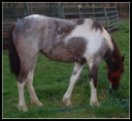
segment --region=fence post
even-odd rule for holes
[[[59,18],[63,18],[62,15],[63,17],[62,12],[62,6],[60,2],[58,4],[58,14]]]
[[[92,18],[96,19],[94,13],[95,15],[94,11],[94,7],[92,7],[92,10],[93,14]]]
[[[28,2],[24,3],[25,15],[26,16],[30,14],[29,11],[28,3],[26,3]]]
[[[116,7],[117,19],[117,21],[119,21],[119,13],[117,7]],[[116,23],[116,24],[118,28],[119,25],[117,23],[119,22]]]
[[[79,17],[82,18],[80,9],[81,9],[82,6],[80,5],[78,5]]]
[[[109,29],[108,25],[108,21],[107,12],[106,8],[104,7],[105,16],[106,22],[106,29],[108,30]]]
[[[60,18],[63,19],[64,17],[64,12],[63,3],[59,2],[58,5],[58,13]]]

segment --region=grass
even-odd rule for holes
[[[34,78],[34,86],[37,94],[39,98],[44,104],[40,109],[30,104],[29,96],[27,90],[25,90],[25,94],[26,102],[28,107],[28,111],[26,113],[18,111],[16,107],[18,100],[18,95],[16,81],[15,77],[11,74],[9,66],[8,55],[7,51],[3,51],[3,81],[2,79],[3,85],[3,118],[129,118],[130,114],[129,109],[130,106],[129,103],[130,85],[129,74],[129,25],[128,19],[124,21],[120,21],[119,26],[119,30],[111,34],[115,40],[121,51],[125,56],[125,71],[122,77],[121,82],[121,87],[115,92],[111,94],[108,93],[109,85],[106,75],[106,65],[103,61],[100,65],[98,79],[99,80],[97,89],[99,101],[101,105],[99,108],[95,107],[90,107],[89,103],[90,93],[90,89],[88,81],[88,67],[86,64],[78,82],[74,89],[71,99],[74,106],[70,108],[66,108],[61,102],[62,97],[66,90],[68,85],[68,81],[72,72],[73,64],[62,63],[60,62],[51,61],[39,53]]]

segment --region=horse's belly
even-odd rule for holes
[[[69,53],[68,49],[64,46],[61,47],[57,46],[58,47],[54,47],[50,50],[48,55],[47,56],[51,59],[61,61],[69,62],[73,62],[77,59],[76,58],[72,53]]]
[[[52,50],[51,48],[47,54],[46,54],[50,59],[59,61],[70,62],[81,62],[83,57],[82,58],[82,54],[80,54],[79,49],[80,48],[76,49],[78,48],[72,48],[72,49],[67,45],[66,45],[63,43],[60,43],[56,44],[56,45],[52,47]]]

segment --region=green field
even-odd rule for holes
[[[72,72],[73,64],[69,64],[65,63],[52,61],[43,56],[41,53],[38,56],[34,77],[34,87],[38,96],[39,100],[44,104],[40,109],[31,104],[27,90],[25,90],[25,97],[28,109],[26,113],[17,111],[17,107],[18,100],[18,93],[17,89],[16,80],[13,74],[11,74],[9,66],[8,52],[6,51],[3,52],[3,81],[2,79],[3,87],[3,118],[129,118],[130,114],[129,113],[129,93],[130,90],[129,65],[129,20],[122,20],[119,24],[119,30],[111,34],[115,40],[121,51],[125,56],[125,71],[122,77],[121,82],[120,88],[112,94],[108,94],[109,84],[108,80],[106,76],[106,65],[104,61],[100,64],[98,78],[98,85],[97,89],[99,101],[100,103],[100,107],[92,107],[89,105],[90,93],[90,89],[88,77],[88,67],[89,66],[85,65],[79,80],[74,89],[71,99],[73,105],[71,108],[67,108],[63,105],[61,101],[66,90],[68,86],[69,79]]]

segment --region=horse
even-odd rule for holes
[[[124,56],[122,56],[117,45],[114,40],[104,27],[95,20],[90,18],[68,19],[63,19],[55,18],[37,14],[32,14],[16,21],[14,25],[12,25],[10,32],[9,49],[8,47],[9,52],[9,56],[11,71],[16,77],[17,81],[18,93],[19,101],[17,106],[19,110],[24,112],[28,110],[25,102],[24,93],[24,89],[26,84],[30,97],[32,103],[39,107],[43,105],[39,100],[35,92],[33,85],[33,76],[37,58],[37,54],[40,52],[49,58],[56,61],[60,61],[70,63],[74,63],[74,67],[69,81],[69,85],[67,90],[64,95],[62,100],[66,106],[71,106],[72,104],[70,99],[75,85],[78,79],[83,68],[84,64],[88,64],[89,68],[89,80],[91,94],[90,95],[90,106],[100,106],[97,96],[97,84],[98,68],[101,61],[105,60],[108,68],[107,73],[108,80],[110,81],[111,90],[116,89],[119,85],[121,76],[123,72],[124,66],[123,61],[124,63]]]

